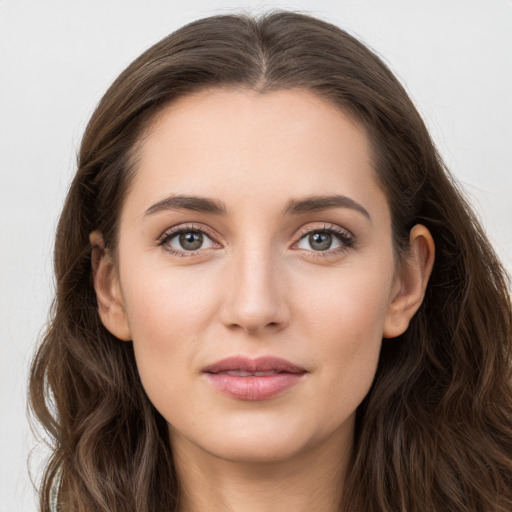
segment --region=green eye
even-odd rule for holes
[[[183,253],[196,251],[213,247],[214,243],[211,238],[201,231],[189,229],[179,230],[167,234],[161,242],[160,245],[165,245],[170,250],[176,253]]]
[[[308,238],[308,242],[310,246],[313,250],[322,251],[326,251],[324,250],[330,249],[333,242],[333,237],[330,233],[324,232],[317,232],[309,235]]]
[[[353,235],[348,231],[340,227],[334,225],[329,227],[325,226],[324,228],[303,232],[303,234],[296,245],[296,248],[303,250],[311,251],[319,253],[324,252],[332,253],[339,249],[341,250],[346,248],[353,247],[354,241]]]
[[[196,250],[200,249],[203,243],[203,234],[199,232],[185,232],[187,233],[182,233],[177,237],[180,248],[190,251]]]

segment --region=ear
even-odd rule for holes
[[[106,329],[119,339],[125,341],[131,341],[131,334],[125,309],[124,300],[122,296],[117,269],[110,253],[105,247],[103,237],[97,230],[90,234],[90,242],[92,246],[92,252],[91,257],[93,282],[96,293],[98,308],[98,312],[102,322]]]
[[[422,225],[415,225],[410,233],[409,252],[398,272],[392,298],[384,326],[383,338],[393,338],[400,335],[406,331],[410,321],[422,303],[429,278],[432,271],[435,255],[435,246],[434,241],[428,229]]]

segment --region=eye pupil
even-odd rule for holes
[[[182,248],[186,250],[196,250],[202,247],[203,241],[203,237],[202,233],[198,232],[187,232],[179,234],[179,242]]]
[[[331,247],[332,241],[332,236],[330,233],[322,232],[316,232],[309,235],[309,242],[311,247],[316,250],[321,251],[327,250]]]

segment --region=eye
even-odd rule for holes
[[[331,233],[327,232],[315,232],[305,236],[299,241],[298,248],[319,251],[324,251],[330,249],[339,247],[341,245],[340,241],[335,238]]]
[[[341,228],[333,226],[329,226],[321,229],[310,230],[303,234],[295,246],[299,249],[317,252],[324,252],[328,251],[332,252],[336,252],[353,246],[354,240],[352,234]]]
[[[171,252],[171,253],[183,255],[188,252],[192,253],[197,251],[214,247],[216,245],[212,239],[203,231],[196,228],[186,227],[172,230],[170,232],[166,232],[160,240],[158,244]]]

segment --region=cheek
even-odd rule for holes
[[[168,267],[156,267],[137,265],[138,271],[130,276],[131,261],[126,260],[123,292],[133,343],[138,370],[145,389],[153,403],[168,402],[179,399],[179,393],[162,396],[169,389],[177,390],[185,381],[185,377],[194,365],[201,341],[201,333],[205,331],[216,311],[216,299],[215,290],[205,285],[208,281],[200,271],[190,272],[177,271]]]
[[[393,274],[391,265],[379,265],[372,261],[366,262],[362,261],[357,264],[338,269],[331,269],[327,272],[317,273],[313,277],[306,274],[297,282],[295,304],[298,311],[297,318],[305,318],[305,323],[311,327],[310,336],[331,337],[337,338],[341,344],[353,344],[355,349],[365,344],[365,340],[381,339],[384,323],[389,307]]]
[[[211,285],[206,272],[200,270],[188,271],[181,269],[177,270],[164,266],[142,269],[139,265],[136,278],[127,277],[121,280],[125,285],[123,289],[128,318],[134,339],[143,339],[152,344],[163,343],[169,345],[168,335],[172,335],[172,339],[199,331],[206,326],[216,307],[216,296],[215,291]]]
[[[388,309],[393,274],[386,265],[382,267],[368,264],[360,267],[340,270],[336,276],[334,272],[324,278],[317,274],[314,286],[307,287],[309,294],[298,297],[297,306],[301,310],[296,316],[302,319],[300,329],[305,335],[305,342],[309,342],[314,348],[317,366],[321,369],[333,403],[341,403],[341,409],[349,410],[358,406],[370,388],[376,370],[382,342],[382,335]],[[304,290],[306,282],[301,284],[300,289]]]

